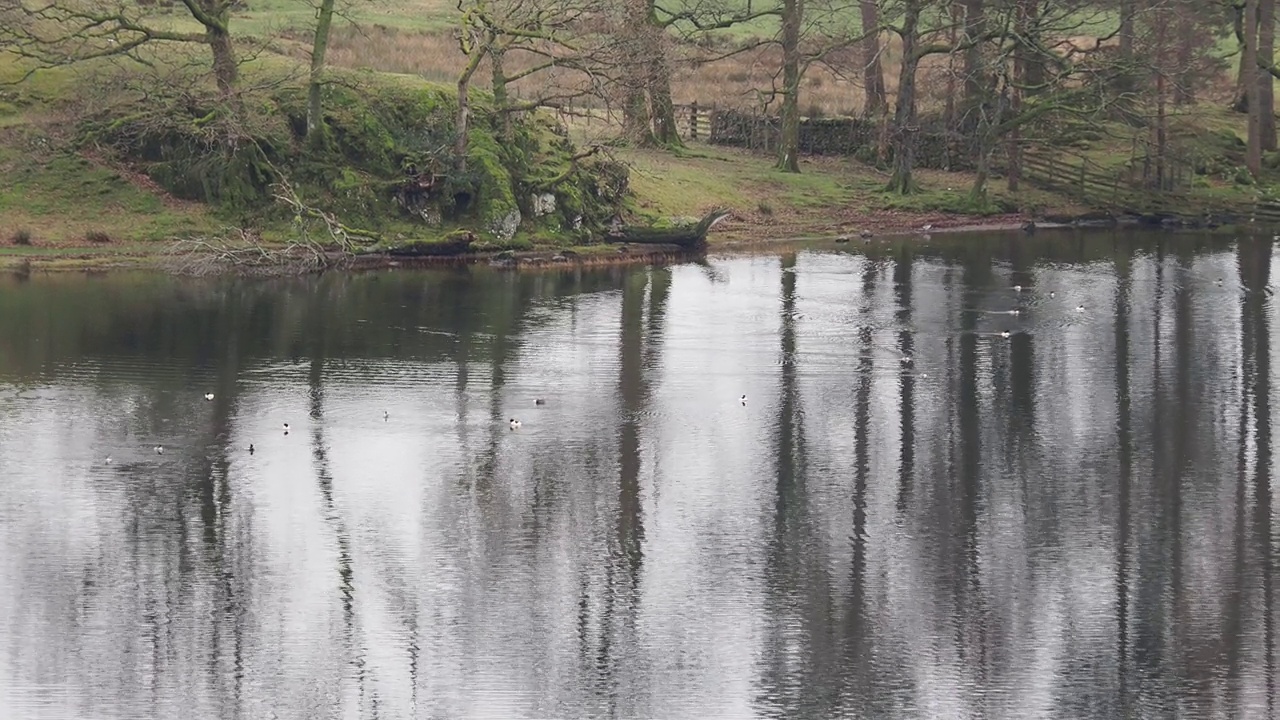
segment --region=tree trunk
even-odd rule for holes
[[[206,26],[206,38],[212,52],[214,78],[220,94],[223,98],[230,98],[234,94],[238,76],[238,66],[230,36],[225,22],[220,26]]]
[[[1251,76],[1248,71],[1248,67],[1245,62],[1245,50],[1247,41],[1245,16],[1247,8],[1243,5],[1234,6],[1233,21],[1234,30],[1240,49],[1240,59],[1237,70],[1236,87],[1236,98],[1231,107],[1236,113],[1248,113],[1248,80]]]
[[[469,128],[470,112],[469,89],[470,83],[482,60],[492,46],[493,37],[487,34],[483,36],[470,30],[470,28],[463,28],[464,33],[472,32],[465,51],[469,61],[457,80],[457,109],[455,121],[454,162],[459,172],[465,172],[467,168],[467,157],[469,142]]]
[[[1021,45],[1021,56],[1023,67],[1021,86],[1023,94],[1033,96],[1041,93],[1046,87],[1046,74],[1045,59],[1041,51],[1040,3],[1035,0],[1020,0],[1019,12],[1023,36],[1025,40]]]
[[[619,44],[624,48],[623,88],[624,94],[622,103],[624,135],[634,146],[649,147],[658,143],[654,131],[654,116],[651,98],[655,77],[654,66],[655,60],[661,53],[661,29],[656,27],[653,18],[654,9],[651,0],[623,0],[623,20],[618,39]]]
[[[628,73],[629,77],[624,90],[623,111],[623,133],[625,138],[637,147],[650,147],[656,143],[651,126],[651,116],[642,74],[634,74]]]
[[[314,142],[323,138],[323,124],[321,94],[321,83],[334,8],[335,0],[322,0],[318,13],[311,58],[308,92],[308,105],[306,123],[306,137]]]
[[[664,50],[656,54],[649,68],[648,79],[654,138],[659,144],[669,147],[679,147],[683,146],[675,116],[675,110],[671,88],[671,76],[666,54]]]
[[[963,74],[964,78],[964,98],[966,107],[970,107],[983,101],[987,92],[988,82],[988,71],[984,66],[981,43],[973,43],[972,40],[982,35],[986,29],[986,22],[984,0],[964,0],[964,38],[972,43],[964,52]]]
[[[651,47],[648,71],[648,87],[655,140],[666,147],[679,147],[683,146],[675,116],[675,110],[672,95],[668,40],[665,28],[659,22],[654,0],[646,0],[646,21],[649,33]]]
[[[1198,81],[1195,63],[1195,47],[1197,40],[1197,27],[1195,11],[1185,4],[1175,7],[1174,11],[1177,16],[1177,27],[1176,80],[1173,92],[1174,105],[1185,106],[1195,102],[1195,87]]]
[[[949,154],[957,142],[956,138],[961,137],[964,133],[958,122],[957,101],[957,81],[959,77],[956,66],[957,58],[955,53],[948,53],[947,64],[945,95],[943,115],[943,126],[948,136],[947,145]],[[953,5],[951,9],[951,22],[948,34],[948,42],[953,47],[957,47],[960,39],[959,33],[963,23],[963,6]],[[981,118],[981,112],[976,114]]]
[[[788,172],[799,173],[799,89],[801,76],[800,35],[804,9],[803,0],[783,0],[782,33],[783,68],[783,96],[780,121],[781,131],[778,154],[777,168]]]
[[[1162,191],[1166,188],[1167,102],[1167,85],[1169,52],[1167,36],[1168,16],[1164,8],[1160,8],[1154,14],[1155,34],[1155,55],[1154,59],[1156,106],[1156,121],[1152,129],[1154,137],[1155,159],[1155,188]]]
[[[1257,61],[1258,15],[1258,0],[1246,0],[1245,13],[1245,28],[1242,55],[1245,79],[1245,93],[1248,110],[1248,122],[1246,160],[1246,165],[1255,180],[1261,175],[1261,160],[1262,144],[1259,106],[1260,72]]]
[[[1264,151],[1274,151],[1277,147],[1274,92],[1274,80],[1268,70],[1258,70],[1258,91],[1260,148]],[[1259,0],[1259,21],[1257,51],[1257,61],[1269,68],[1274,61],[1275,21],[1275,0]]]
[[[1119,56],[1121,68],[1116,78],[1116,89],[1122,93],[1132,93],[1135,89],[1135,85],[1133,75],[1135,63],[1134,45],[1135,37],[1135,0],[1120,0],[1120,26],[1118,35],[1119,45]]]
[[[868,118],[883,115],[887,110],[887,97],[882,64],[880,56],[881,48],[878,33],[867,35],[862,42],[863,72],[865,98],[863,111],[864,117]],[[860,4],[862,33],[869,33],[879,26],[878,8],[875,0],[861,0]]]
[[[917,112],[915,97],[916,74],[920,59],[916,52],[918,23],[921,12],[921,0],[907,0],[902,25],[902,58],[895,112],[893,122],[894,147],[893,172],[886,190],[902,194],[910,194],[916,190],[913,174]]]
[[[512,141],[512,122],[510,109],[510,99],[505,72],[505,47],[495,43],[489,53],[491,73],[491,85],[495,108],[500,115],[501,121],[501,136],[504,141]]]

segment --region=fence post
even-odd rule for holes
[[[698,138],[698,104],[696,98],[689,107],[690,117],[690,138],[696,141]]]

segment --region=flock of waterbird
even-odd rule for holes
[[[513,431],[521,429],[523,425],[522,421],[516,418],[510,418],[508,422],[509,428]],[[912,365],[914,361],[910,355],[905,355],[900,358],[902,365]],[[152,449],[156,455],[164,455],[165,449],[163,445],[158,444]],[[1015,293],[1021,293],[1028,289],[1021,285],[1015,285],[1011,287]],[[1002,330],[998,335],[1004,339],[1009,339],[1013,334],[1007,330]],[[291,428],[289,423],[285,422],[282,426],[283,435],[289,435]],[[213,392],[206,392],[203,396],[206,401],[213,401],[216,396]],[[1023,311],[1019,307],[1006,312],[1015,316],[1021,315]],[[742,394],[739,399],[740,404],[745,407],[748,401],[747,394]],[[534,402],[535,406],[545,406],[546,400],[542,398],[536,398]],[[390,418],[389,411],[383,410],[383,422],[389,422]],[[1087,309],[1081,304],[1075,307],[1075,312],[1084,313]],[[247,448],[248,454],[254,454],[256,450],[255,445],[251,443]],[[113,458],[109,456],[105,458],[105,463],[109,465],[113,463]],[[1049,291],[1048,298],[1056,298],[1056,291]],[[1222,279],[1217,279],[1216,283],[1222,286]],[[927,374],[921,373],[919,377],[928,378]],[[922,229],[927,231],[932,226],[926,226]]]
[[[511,418],[508,423],[511,430],[519,430],[522,426],[522,422],[515,418]],[[163,445],[159,444],[153,447],[153,452],[157,455],[164,455],[165,449]],[[284,435],[289,435],[291,430],[290,424],[286,422],[282,424],[282,430]],[[206,401],[213,401],[217,395],[211,392],[207,392],[203,396]],[[542,398],[536,398],[534,402],[535,406],[542,406],[546,405],[546,400]],[[254,444],[250,443],[247,448],[247,452],[252,455],[256,453],[256,448]],[[389,411],[383,410],[383,422],[389,422],[390,416]],[[110,465],[114,462],[113,457],[109,455],[104,460],[105,464]],[[742,404],[746,405],[746,396],[742,395]]]

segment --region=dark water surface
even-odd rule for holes
[[[1280,335],[1280,312],[1270,292],[1271,243],[1181,236],[1043,235],[876,249],[712,260],[703,266],[512,275],[479,268],[274,281],[58,276],[0,280],[0,718],[15,718],[878,718],[1276,717],[1276,515],[1271,347]]]

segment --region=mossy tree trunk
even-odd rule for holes
[[[500,113],[501,123],[501,136],[504,141],[510,141],[512,137],[511,105],[505,68],[505,58],[506,46],[498,43],[491,48],[489,55],[491,74],[491,86],[496,110]]]
[[[230,0],[206,0],[199,2],[188,0],[187,4],[196,20],[204,27],[206,41],[211,50],[213,61],[213,71],[215,82],[220,94],[225,98],[233,97],[238,79],[238,66],[229,28],[231,4]]]
[[[655,55],[648,74],[654,137],[659,144],[669,147],[683,147],[675,117],[675,110],[671,88],[671,74],[665,50]]]
[[[902,55],[898,92],[892,128],[894,153],[893,172],[887,187],[890,192],[909,194],[917,190],[913,175],[914,156],[917,130],[916,77],[921,57],[917,51],[919,18],[922,10],[921,0],[906,0],[901,29]]]
[[[658,143],[653,131],[653,118],[649,95],[653,57],[661,50],[653,35],[654,27],[651,21],[652,6],[650,0],[623,0],[623,20],[618,39],[623,49],[623,132],[628,141],[637,146],[650,147]]]
[[[456,169],[461,173],[466,171],[471,108],[469,95],[470,83],[484,58],[493,46],[494,36],[488,29],[475,27],[472,16],[464,17],[463,35],[460,41],[462,49],[468,60],[457,81],[457,109],[455,119],[454,161]]]
[[[224,29],[211,29],[207,32],[213,57],[213,66],[215,81],[219,91],[224,97],[229,97],[234,94],[238,78],[238,67],[230,36]]]
[[[782,28],[783,78],[779,149],[776,167],[786,172],[796,173],[800,172],[798,159],[799,149],[799,94],[802,69],[801,62],[800,37],[804,11],[804,0],[783,0]]]
[[[335,0],[322,0],[318,12],[311,57],[308,91],[308,102],[306,122],[306,137],[314,144],[323,144],[324,132],[321,91],[325,60],[334,10]]]
[[[647,147],[655,146],[678,147],[683,145],[676,120],[671,81],[671,70],[666,36],[667,26],[659,20],[654,0],[624,0],[622,25],[619,29],[619,44],[623,48],[624,74],[622,106],[623,112],[624,136],[635,145]]]
[[[668,40],[665,27],[658,18],[655,0],[646,0],[646,18],[651,40],[652,52],[647,75],[647,82],[653,126],[654,139],[660,144],[667,147],[683,147],[675,117],[675,110],[672,93]]]

